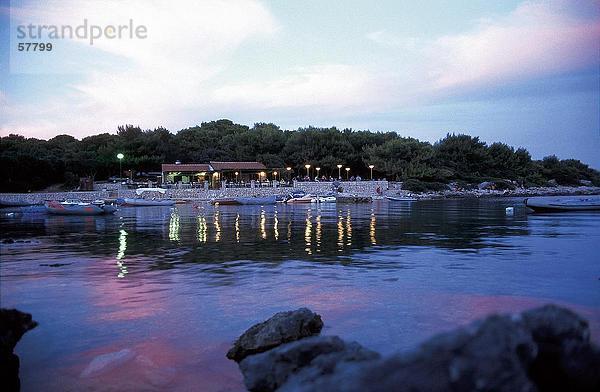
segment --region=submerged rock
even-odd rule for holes
[[[310,383],[325,375],[333,373],[337,367],[344,363],[371,360],[379,358],[379,354],[365,348],[355,342],[347,343],[336,336],[316,336],[306,338],[292,343],[286,344],[261,354],[252,355],[241,361],[239,365],[244,378],[245,386],[251,391],[273,391],[284,385],[290,376],[295,376],[291,385],[287,385],[289,390],[294,390],[298,384]]]
[[[238,362],[250,355],[267,351],[282,344],[298,340],[302,338],[314,335],[319,334],[323,326],[323,323],[319,315],[306,308],[301,308],[295,311],[279,312],[267,320],[253,326],[246,331],[235,341],[233,346],[227,353],[227,358],[234,360]]]
[[[31,314],[21,312],[15,309],[0,309],[0,383],[5,391],[20,391],[20,385],[19,372],[20,362],[19,357],[13,352],[16,345],[26,332],[35,328],[39,324],[33,320]]]
[[[493,315],[462,328],[436,336],[409,352],[396,354],[383,358],[355,343],[347,343],[335,336],[306,338],[245,359],[239,363],[247,388],[252,391],[385,391],[401,390],[418,391],[472,391],[476,390],[511,391],[543,391],[565,390],[600,391],[600,348],[590,343],[590,334],[587,322],[569,310],[549,305],[516,315]]]
[[[100,355],[94,358],[86,368],[82,372],[80,375],[81,378],[92,377],[112,369],[129,361],[137,356],[134,351],[130,349],[123,349],[119,351]]]

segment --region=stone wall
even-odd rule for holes
[[[200,188],[188,189],[166,189],[165,197],[181,200],[207,200],[217,197],[260,196],[277,195],[286,195],[294,191],[303,191],[314,194],[324,194],[330,192],[333,188],[333,182],[295,182],[293,187],[271,187],[214,189],[206,190]],[[115,190],[82,192],[25,193],[12,193],[0,194],[0,200],[13,201],[22,200],[34,203],[39,203],[49,200],[79,199],[85,201],[92,201],[97,199],[126,198],[135,197],[135,191],[128,189]],[[387,181],[359,181],[357,182],[342,182],[343,193],[361,196],[376,196],[378,186],[383,193],[388,187]]]
[[[388,181],[343,181],[339,183],[342,189],[342,193],[360,196],[374,196],[378,194],[377,190],[379,187],[380,194],[388,189]],[[294,188],[308,192],[306,193],[321,194],[331,192],[334,188],[333,182],[302,182],[294,181]]]

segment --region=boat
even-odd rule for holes
[[[524,204],[535,212],[557,212],[580,211],[591,211],[600,210],[600,196],[590,197],[592,196],[580,196],[576,197],[570,196],[558,197],[554,198],[544,197],[539,197],[527,198],[524,200]]]
[[[275,195],[271,196],[267,196],[261,197],[262,196],[240,197],[230,197],[216,198],[211,200],[211,204],[216,205],[263,205],[276,204],[277,200]]]
[[[253,197],[235,197],[234,199],[241,205],[261,205],[276,204],[276,196],[274,195],[272,196],[267,196],[261,197],[257,196]]]
[[[237,202],[236,198],[230,197],[223,197],[219,198],[215,198],[210,201],[211,204],[216,205],[239,205],[238,200]]]
[[[45,204],[46,213],[57,215],[102,215],[111,214],[117,211],[116,206],[107,204],[99,205],[80,201],[80,200],[71,199],[63,202],[54,201],[50,201]]]
[[[8,207],[23,207],[35,205],[36,203],[31,202],[23,200],[0,200],[0,206],[1,208]]]
[[[388,201],[399,202],[408,202],[417,201],[418,199],[411,197],[400,197],[386,196],[386,199],[390,200]]]
[[[150,198],[146,195],[151,194],[156,194],[165,195],[166,190],[162,188],[139,188],[135,190],[138,197],[134,198],[123,198],[123,206],[132,206],[136,207],[147,206],[172,206],[176,204],[175,200],[158,197],[154,196]]]
[[[332,195],[325,195],[321,196],[316,196],[312,198],[311,202],[314,203],[335,203],[338,201],[337,200],[336,196]]]
[[[311,203],[313,199],[313,196],[312,196],[301,191],[302,192],[298,192],[290,193],[287,198],[286,203],[291,204],[298,204]]]

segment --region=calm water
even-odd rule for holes
[[[30,239],[32,244],[1,245],[1,307],[15,307],[33,314],[40,326],[26,335],[16,348],[21,358],[22,390],[188,390],[227,391],[243,389],[237,366],[223,357],[230,344],[244,329],[278,311],[307,306],[323,315],[325,334],[337,334],[384,353],[410,348],[427,337],[495,311],[511,312],[550,302],[567,305],[590,319],[595,341],[600,332],[600,213],[527,215],[519,200],[423,201],[411,204],[380,202],[364,205],[220,207],[124,208],[114,217],[0,216],[1,238]],[[93,378],[79,376],[95,356],[131,348],[137,357]],[[505,206],[516,206],[515,216],[505,216]]]

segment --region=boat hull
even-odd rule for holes
[[[150,206],[171,206],[175,205],[175,200],[155,200],[132,198],[123,198],[123,206],[137,207]]]
[[[79,205],[65,204],[57,202],[48,202],[45,206],[47,213],[54,215],[68,215],[87,216],[104,215],[111,214],[117,211],[116,207],[111,205],[101,206],[90,204]]]
[[[277,200],[276,201],[276,196],[268,196],[266,197],[241,197],[233,198],[241,205],[261,205],[276,204]]]
[[[600,197],[588,198],[584,197],[576,198],[570,197],[568,198],[556,198],[552,199],[544,198],[529,198],[524,201],[526,206],[536,212],[558,212],[581,211],[600,211]]]
[[[408,202],[417,201],[417,199],[416,198],[404,197],[396,197],[386,196],[386,199],[390,200],[388,201],[399,202]]]

